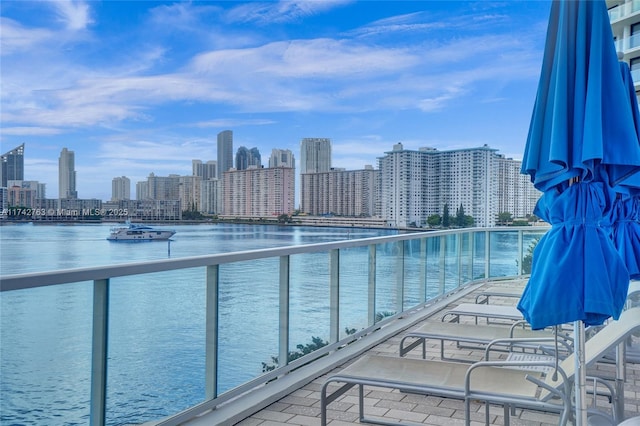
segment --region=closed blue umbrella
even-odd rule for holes
[[[551,224],[551,229],[541,238],[534,252],[530,279],[517,306],[534,329],[573,321],[576,332],[576,357],[578,361],[576,379],[576,420],[578,425],[586,424],[584,353],[584,325],[600,325],[609,317],[618,318],[624,306],[629,280],[629,274],[611,239],[616,194],[613,188],[622,185],[640,169],[640,147],[627,94],[622,79],[605,1],[556,1],[552,3],[541,74],[523,159],[522,172],[530,175],[533,183],[543,193],[534,212]]]

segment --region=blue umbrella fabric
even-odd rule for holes
[[[629,279],[629,274],[611,239],[615,193],[612,188],[640,171],[640,145],[622,78],[606,7],[604,0],[592,1],[554,1],[552,5],[540,79],[522,165],[522,172],[530,175],[534,186],[543,192],[535,211],[537,215],[550,223],[552,227],[540,240],[534,252],[530,278],[517,307],[534,329],[575,321],[582,321],[587,325],[600,325],[609,317],[618,318],[624,306]]]
[[[613,215],[614,221],[612,229],[612,236],[614,244],[624,263],[631,279],[640,279],[640,198],[635,196],[627,196],[621,195],[615,202]]]
[[[571,178],[578,177],[583,181],[592,181],[594,168],[601,163],[608,168],[609,183],[614,186],[638,171],[640,164],[640,150],[628,103],[629,99],[622,82],[609,19],[604,1],[553,1],[552,6],[540,79],[522,166],[523,173],[530,175],[534,184],[539,190],[544,191]]]

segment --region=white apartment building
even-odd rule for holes
[[[521,173],[521,168],[522,162],[511,159],[500,155],[497,159],[498,177],[498,213],[507,212],[511,213],[514,218],[524,218],[532,214],[534,208],[542,193],[533,186],[530,180],[530,176]]]
[[[319,173],[331,171],[331,140],[327,138],[303,138],[301,142],[300,153],[301,151],[301,161],[300,172],[301,174],[310,173]]]
[[[200,204],[200,212],[207,214],[217,214],[222,213],[221,204],[222,185],[220,180],[216,179],[210,179],[201,181]]]
[[[200,212],[201,210],[201,188],[202,178],[199,176],[181,176],[179,179],[179,198],[182,211],[190,211],[192,210]]]
[[[197,160],[193,159],[192,162],[192,175],[201,177],[203,181],[211,179],[215,179],[217,176],[217,161],[208,161],[204,164],[201,160]]]
[[[125,176],[120,177],[116,177],[112,179],[112,194],[111,201],[130,200],[131,184],[130,179]]]
[[[417,150],[405,150],[401,144],[397,144],[383,157],[379,158],[380,178],[380,215],[394,227],[423,226],[430,215],[443,215],[445,203],[448,207],[450,216],[454,216],[461,205],[465,214],[474,218],[475,226],[484,227],[494,226],[502,205],[501,198],[506,197],[520,199],[525,195],[529,198],[535,197],[528,191],[534,188],[523,174],[523,179],[518,179],[518,185],[511,184],[511,193],[501,193],[500,189],[510,184],[502,182],[508,177],[513,180],[515,171],[519,172],[519,165],[515,162],[507,167],[507,163],[514,160],[505,159],[498,155],[495,150],[485,146],[477,148],[443,151],[427,148]],[[522,212],[523,216],[531,214],[535,202],[530,198],[527,202],[513,202],[521,211],[504,210],[516,214]],[[500,171],[509,170],[509,175]]]
[[[243,170],[230,170],[224,173],[223,182],[223,204],[222,208],[224,216],[252,217],[257,218],[278,216],[282,214],[290,214],[294,213],[295,180],[295,169],[291,168],[279,167],[281,168],[254,168]]]
[[[67,148],[63,148],[59,157],[59,199],[73,199],[78,198],[76,187],[75,156],[74,151],[67,150]]]
[[[351,171],[337,170],[321,173],[307,173],[301,175],[301,211],[314,216],[330,215],[354,217],[368,217],[375,216],[376,188],[376,182],[380,172],[369,166],[364,169]]]
[[[282,167],[295,168],[295,159],[293,154],[291,150],[285,149],[272,149],[271,155],[269,159],[268,167],[271,168]]]
[[[151,172],[146,181],[138,182],[136,186],[136,200],[143,200],[147,199],[156,200],[180,200],[179,191],[180,176],[173,174],[166,177],[158,176]]]
[[[607,0],[606,3],[609,10],[609,15],[613,34],[616,46],[616,50],[622,55],[622,60],[629,63],[637,95],[640,90],[640,1],[636,0]]]

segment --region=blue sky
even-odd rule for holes
[[[25,179],[47,183],[47,198],[58,197],[58,158],[63,146],[75,152],[79,198],[111,198],[111,178],[124,175],[131,179],[133,197],[136,181],[145,180],[149,173],[191,175],[191,159],[216,160],[216,133],[229,129],[234,131],[234,152],[241,146],[260,149],[265,167],[272,149],[290,149],[298,161],[300,140],[305,137],[327,137],[333,141],[333,166],[354,170],[371,164],[400,141],[407,150],[427,146],[442,150],[477,147],[487,144],[510,158],[522,158],[539,76],[550,4],[546,1],[271,1],[267,2],[207,1],[176,2],[138,1],[61,1],[3,0],[1,11],[1,152],[25,142]]]

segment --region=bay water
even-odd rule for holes
[[[205,285],[202,267],[159,274],[111,279],[110,300],[107,407],[107,425],[124,425],[156,420],[204,401],[205,317]],[[0,293],[0,425],[88,425],[89,409],[93,288],[90,282]],[[0,270],[3,275],[117,264],[379,236],[396,234],[395,230],[227,224],[171,225],[177,232],[170,242],[123,243],[106,241],[110,224],[54,225],[15,224],[0,226]],[[252,264],[230,265],[221,272],[219,350],[219,394],[260,374],[263,363],[274,363],[270,357],[277,354],[278,310],[277,259],[269,259]],[[328,288],[326,284],[326,256],[316,262],[310,256],[303,262],[292,262],[291,324],[297,324],[291,332],[292,345],[309,343],[311,336],[329,338],[316,327],[328,323]],[[360,300],[366,292],[366,250],[352,253],[354,262],[341,262],[341,278],[351,276],[356,284],[345,286],[340,314],[345,323],[356,328],[366,326],[366,304]],[[517,242],[514,233],[492,241],[492,261],[500,271],[492,271],[492,275],[515,275],[517,267],[512,256]],[[386,265],[383,255],[377,268],[391,277],[396,264],[391,255]],[[394,293],[393,280],[381,280],[381,293]],[[500,264],[501,252],[511,254]],[[381,295],[380,310],[393,309],[384,305]]]

